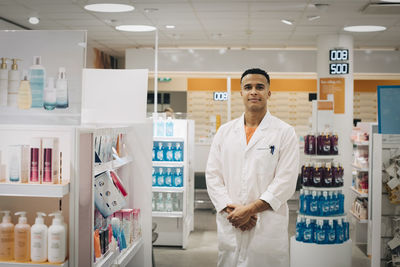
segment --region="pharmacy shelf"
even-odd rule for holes
[[[95,164],[94,169],[94,174],[95,176],[108,170],[114,170],[126,165],[132,162],[133,161],[131,157],[127,156],[128,157],[125,157],[108,162],[103,163],[99,163]]]
[[[60,198],[70,193],[70,183],[62,184],[20,184],[4,183],[0,183],[0,196],[8,196],[31,197],[37,197],[56,198]]]
[[[341,156],[339,155],[314,155],[304,154],[305,159],[306,158],[310,158],[316,160],[324,160],[337,159]]]
[[[333,219],[346,218],[347,216],[346,212],[345,214],[344,214],[328,216],[320,216],[308,215],[298,212],[298,214],[305,217],[306,218],[308,218],[312,220],[320,220],[318,219],[326,220]]]
[[[127,266],[139,250],[144,244],[144,242],[142,238],[141,238],[135,242],[128,248],[122,251],[118,258],[116,262],[118,266],[122,266],[123,267]]]
[[[182,167],[184,166],[184,162],[165,161],[153,161],[153,166],[156,167]]]
[[[118,250],[118,249],[115,251],[109,250],[106,254],[101,257],[102,258],[96,259],[94,266],[97,267],[107,267],[112,266],[112,265],[116,260],[119,256],[120,254]]]
[[[174,142],[184,142],[184,138],[180,137],[153,137],[153,141],[156,142],[169,142],[167,141]]]
[[[353,217],[355,217],[359,223],[368,223],[368,220],[366,219],[361,219],[351,210],[349,210],[349,213],[353,215]]]
[[[356,165],[353,163],[351,164],[353,168],[360,172],[367,172],[370,170],[367,168],[361,168],[361,167]]]
[[[174,218],[182,218],[183,216],[183,212],[161,212],[153,211],[152,214],[153,217],[157,217]]]
[[[310,187],[304,186],[302,187],[304,190],[308,190],[323,191],[334,191],[343,190],[343,186],[339,187]]]
[[[46,262],[42,263],[32,263],[30,262],[24,263],[12,261],[8,262],[0,262],[0,267],[48,267],[46,266],[52,267],[50,266],[59,267],[68,267],[68,259],[66,262],[58,264]]]
[[[154,187],[153,185],[152,190],[152,192],[165,192],[178,193],[182,193],[184,192],[184,188],[182,187]]]
[[[352,191],[352,192],[356,194],[358,197],[363,198],[368,198],[368,193],[364,193],[359,191],[352,186],[350,187]]]
[[[369,141],[352,141],[353,143],[353,145],[360,146],[369,146]]]

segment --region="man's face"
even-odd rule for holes
[[[253,112],[262,111],[266,110],[267,103],[267,99],[269,98],[271,94],[269,90],[269,85],[265,76],[260,74],[249,74],[244,76],[242,80],[241,87],[241,95],[245,106],[245,110]]]

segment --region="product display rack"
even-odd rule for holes
[[[57,198],[61,198],[69,194],[70,190],[70,183],[60,184],[20,184],[4,183],[0,183],[0,196],[12,196],[19,197],[17,196],[30,197],[36,197]]]
[[[69,264],[68,260],[61,264],[57,264],[43,263],[44,264],[38,263],[29,263],[11,262],[0,262],[0,267],[45,267],[68,267],[69,265]]]
[[[168,167],[172,168],[177,167],[183,168],[183,187],[152,186],[152,193],[174,193],[183,195],[182,211],[152,211],[153,222],[157,223],[157,229],[158,237],[154,245],[165,246],[180,246],[185,249],[187,245],[189,235],[194,227],[194,172],[193,168],[194,146],[194,121],[190,120],[172,120],[173,124],[173,136],[169,137],[161,136],[155,136],[153,140],[155,143],[160,142],[183,142],[183,161],[153,161],[153,167]]]
[[[371,230],[371,241],[367,244],[371,246],[371,267],[380,266],[385,266],[392,259],[388,242],[392,240],[394,236],[392,221],[392,218],[400,216],[399,204],[392,204],[389,199],[389,196],[385,188],[389,178],[387,173],[384,173],[385,165],[391,158],[396,152],[400,150],[400,135],[378,134],[374,133],[372,140],[373,144],[372,145],[373,158],[372,165],[372,184],[370,194],[373,198],[372,207],[372,211],[370,216],[372,225]],[[397,180],[399,177],[397,173]]]

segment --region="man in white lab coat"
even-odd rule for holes
[[[206,180],[209,195],[217,211],[218,244],[219,250],[218,267],[289,267],[288,214],[287,200],[294,194],[298,174],[299,156],[298,140],[293,127],[273,116],[267,111],[267,101],[271,95],[269,74],[260,69],[249,69],[243,73],[241,80],[241,94],[245,108],[245,113],[240,117],[221,126],[214,138],[209,155],[206,172]]]

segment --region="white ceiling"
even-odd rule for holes
[[[90,45],[116,56],[123,56],[126,48],[154,46],[154,33],[129,33],[116,31],[114,27],[121,24],[142,24],[156,26],[159,30],[159,47],[181,47],[284,48],[315,48],[318,34],[350,34],[354,36],[354,44],[356,48],[380,49],[400,49],[400,7],[389,8],[392,14],[372,14],[362,11],[369,5],[380,1],[358,0],[250,0],[128,0],[111,0],[107,2],[128,2],[135,7],[134,11],[122,13],[99,13],[87,11],[82,7],[91,0],[0,0],[0,17],[31,29],[40,30],[88,30],[88,41]],[[386,26],[387,31],[372,33],[348,33],[343,31],[343,26],[358,25],[362,24]],[[0,19],[0,30],[15,30],[21,28]],[[37,16],[41,19],[39,25],[30,25],[27,20],[29,16]],[[282,24],[281,19],[293,20],[294,25]],[[309,21],[306,17],[319,15],[320,19]],[[326,9],[316,7],[315,4],[330,4]],[[145,8],[157,8],[155,12],[145,12]],[[166,29],[164,25],[175,25],[176,29]],[[379,8],[375,13],[390,13]]]

